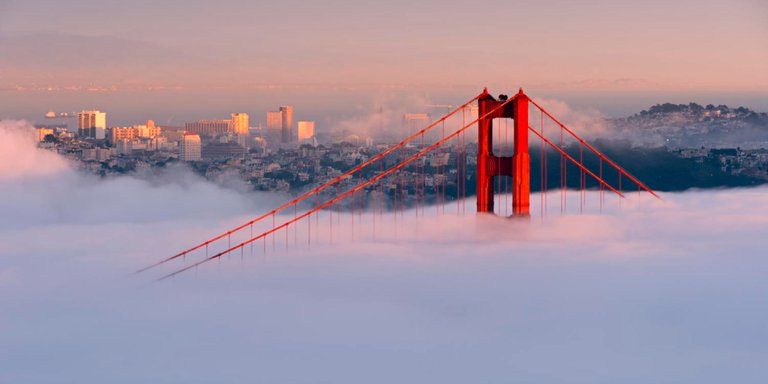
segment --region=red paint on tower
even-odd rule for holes
[[[504,105],[507,96],[501,95],[497,101],[485,90],[478,100],[479,109],[478,130],[477,189],[477,212],[494,213],[494,196],[493,185],[494,177],[501,176],[508,176],[512,178],[513,192],[513,214],[517,216],[528,216],[530,207],[530,158],[528,144],[528,97],[521,89],[511,102]],[[510,118],[514,120],[514,152],[512,157],[498,157],[493,154],[493,122],[494,118]]]

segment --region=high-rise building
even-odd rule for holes
[[[297,121],[298,138],[298,142],[302,144],[307,143],[311,143],[315,135],[315,121]]]
[[[182,138],[180,142],[180,160],[185,161],[197,161],[201,160],[201,139],[199,135],[194,133],[185,133]]]
[[[293,106],[281,106],[278,111],[267,111],[267,138],[270,143],[274,144],[279,142],[284,144],[291,143],[296,141],[296,135],[293,130]]]
[[[106,113],[96,110],[82,110],[78,115],[78,135],[84,138],[103,139],[105,138],[106,124]]]
[[[231,116],[231,125],[233,133],[239,135],[247,135],[249,132],[249,117],[247,113],[232,113]]]
[[[293,106],[281,106],[279,109],[282,115],[282,129],[281,133],[282,143],[290,143],[295,142],[296,136],[293,132]]]
[[[267,111],[267,124],[266,139],[270,145],[276,145],[282,141],[282,112],[278,111]]]

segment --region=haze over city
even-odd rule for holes
[[[761,0],[711,1],[399,1],[182,1],[110,0],[0,1],[0,383],[671,383],[765,383],[768,378],[768,309],[764,306],[768,213],[768,3]]]
[[[763,1],[619,1],[461,2],[334,2],[166,1],[7,1],[0,2],[0,69],[0,116],[36,119],[48,109],[98,108],[110,111],[116,124],[136,123],[131,119],[189,121],[238,110],[254,113],[278,104],[294,104],[314,120],[350,115],[351,109],[373,107],[386,95],[417,95],[437,103],[455,103],[487,86],[493,89],[524,89],[541,97],[557,97],[579,106],[596,107],[612,117],[630,114],[658,101],[741,104],[765,111],[768,82],[768,7]]]

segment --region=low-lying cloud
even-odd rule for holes
[[[603,136],[610,131],[610,126],[607,124],[605,115],[596,109],[588,108],[576,108],[561,100],[542,98],[537,98],[533,100],[582,138],[587,139]],[[559,127],[551,120],[544,116],[545,132],[546,136],[550,139],[557,139],[559,135]],[[541,120],[538,113],[533,113],[530,117],[532,128],[540,129]]]
[[[431,112],[428,106],[430,102],[426,98],[413,94],[381,94],[374,97],[370,105],[357,106],[356,115],[333,122],[330,131],[331,135],[347,140],[364,142],[366,138],[372,138],[378,142],[384,141],[388,142],[401,140],[414,132],[409,132],[404,125],[403,118],[406,113],[424,113]],[[427,126],[429,122],[417,121],[413,131],[417,131]],[[430,116],[435,120],[441,116]]]
[[[199,180],[161,184],[129,177],[102,181],[64,170],[31,178],[0,178],[3,196],[0,206],[0,382],[48,383],[147,382],[179,383],[242,382],[297,383],[485,382],[760,383],[768,379],[765,283],[764,229],[768,223],[768,189],[701,191],[665,195],[663,202],[634,195],[621,203],[610,198],[599,215],[596,196],[589,194],[587,213],[579,215],[571,203],[568,214],[561,216],[551,195],[549,215],[542,219],[536,210],[529,221],[474,215],[468,200],[466,215],[438,214],[429,206],[420,217],[413,210],[376,217],[376,237],[370,212],[358,215],[354,232],[350,213],[334,215],[334,241],[328,235],[329,215],[323,214],[312,229],[322,228],[309,246],[301,239],[304,232],[289,232],[289,249],[283,250],[284,234],[254,247],[168,280],[150,284],[160,273],[182,266],[181,262],[134,276],[131,272],[268,209],[275,202],[262,195],[240,194]],[[69,206],[60,212],[46,202],[51,197]],[[42,157],[32,145],[20,148]]]
[[[33,150],[36,142],[35,132],[28,122],[13,120],[0,120],[0,181],[22,178],[28,178],[49,175],[59,173],[69,168],[66,160],[49,151]]]
[[[118,222],[150,222],[189,219],[206,219],[217,215],[210,212],[227,212],[231,214],[255,210],[263,204],[268,205],[283,199],[279,197],[256,192],[247,194],[235,191],[240,189],[228,182],[228,188],[208,182],[183,166],[171,166],[160,171],[156,174],[134,174],[124,177],[101,178],[76,171],[75,165],[53,152],[36,148],[33,129],[29,123],[21,121],[0,121],[0,185],[3,198],[0,202],[0,229],[17,229],[42,225],[69,224],[85,225]]]

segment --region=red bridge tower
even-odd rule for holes
[[[529,97],[522,92],[522,88],[509,102],[506,95],[500,95],[499,100],[493,98],[485,89],[478,101],[479,108],[478,133],[477,185],[477,212],[494,213],[494,195],[493,184],[495,176],[511,176],[512,182],[513,214],[517,216],[528,216],[530,207],[530,159],[528,141],[528,132],[529,126],[528,119]],[[502,157],[493,155],[493,122],[494,118],[510,118],[514,120],[514,151],[512,157]]]

